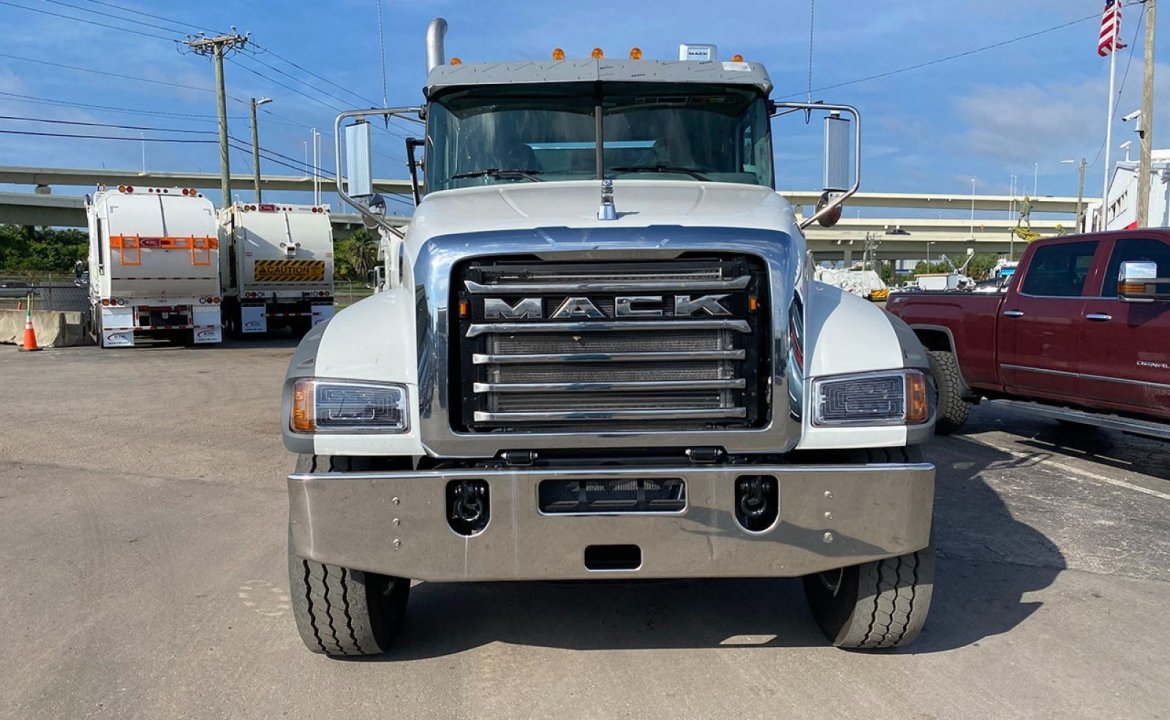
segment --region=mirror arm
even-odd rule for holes
[[[408,107],[386,108],[348,111],[338,115],[335,121],[335,161],[337,170],[335,174],[336,189],[341,200],[355,209],[364,217],[399,238],[405,237],[405,233],[389,223],[384,217],[371,212],[363,203],[351,196],[345,191],[344,182],[342,150],[343,141],[342,124],[346,119],[380,116],[387,117],[394,116],[419,115],[422,111],[422,107]]]
[[[799,225],[800,229],[804,229],[836,210],[849,198],[857,192],[860,186],[861,168],[861,124],[859,111],[855,107],[847,105],[836,105],[821,103],[779,102],[771,104],[771,117],[775,117],[799,110],[811,111],[818,110],[845,112],[851,115],[855,124],[854,133],[854,181],[850,188],[833,198],[811,216],[803,220]]]

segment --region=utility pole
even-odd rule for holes
[[[1088,227],[1082,227],[1083,202],[1084,184],[1087,161],[1084,157],[1078,161],[1070,159],[1061,161],[1062,164],[1078,164],[1079,169],[1078,192],[1075,221],[1076,228],[1076,232],[1088,232]]]
[[[253,159],[254,191],[255,201],[258,205],[262,200],[261,179],[257,118],[257,106],[272,102],[272,98],[264,97],[260,99],[251,98],[252,147]]]
[[[191,50],[198,54],[213,57],[214,63],[217,98],[221,171],[222,208],[231,204],[229,145],[223,61],[225,54],[243,48],[248,41],[248,36],[234,33],[229,35],[189,37],[184,41]]]
[[[1154,82],[1154,64],[1156,13],[1156,0],[1144,0],[1146,8],[1144,47],[1143,93],[1141,110],[1140,149],[1140,156],[1138,182],[1138,201],[1136,221],[1138,227],[1148,227],[1148,220],[1151,176],[1152,135],[1154,116],[1153,102]]]

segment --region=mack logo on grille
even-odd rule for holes
[[[696,297],[689,295],[675,295],[670,298],[658,295],[617,296],[614,300],[613,318],[638,318],[665,317],[667,308],[673,308],[673,317],[680,318],[702,315],[714,317],[725,317],[733,315],[722,303],[730,294],[713,294]],[[488,320],[545,319],[542,298],[521,298],[515,305],[501,298],[485,298],[484,303],[484,314]],[[552,320],[603,319],[608,316],[590,298],[582,296],[570,296],[561,301],[547,319]]]

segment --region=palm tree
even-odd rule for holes
[[[348,250],[348,259],[356,274],[358,279],[365,278],[367,274],[378,262],[378,240],[363,230],[355,234],[351,240]]]

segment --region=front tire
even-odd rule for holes
[[[293,613],[302,641],[310,651],[334,657],[373,655],[386,652],[392,645],[402,627],[410,588],[410,579],[376,574],[302,558],[295,554],[290,529],[288,553],[290,595]],[[332,471],[368,469],[368,458],[327,457],[302,455],[298,458],[297,471],[304,472],[328,468]]]
[[[918,636],[927,618],[933,590],[935,552],[933,540],[926,548],[907,554],[802,577],[807,600],[815,620],[829,641],[836,647],[858,649],[889,648],[908,644]],[[915,463],[924,462],[920,445],[902,448],[879,448],[842,451],[829,455],[827,461],[845,463]]]
[[[962,379],[954,353],[947,351],[929,351],[931,369],[938,392],[935,430],[936,434],[945,435],[956,431],[964,425],[970,412],[971,404],[962,399]]]
[[[825,635],[835,647],[868,649],[887,648],[908,644],[918,636],[926,620],[933,590],[934,549],[933,544],[913,553],[803,577],[804,588],[813,616]]]

